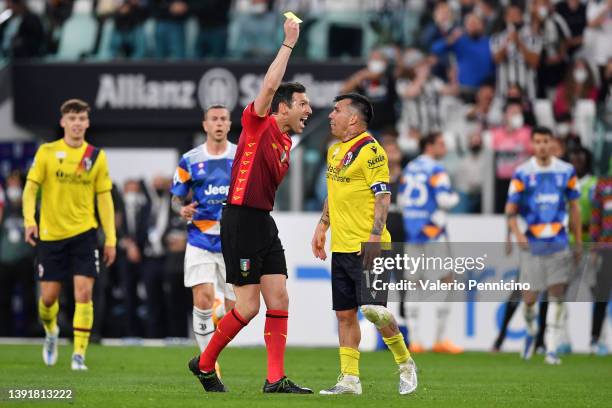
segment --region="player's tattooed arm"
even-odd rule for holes
[[[327,198],[326,197],[324,204],[322,215],[319,221],[319,224],[321,224],[326,228],[328,228],[330,224],[330,220],[328,202]]]
[[[375,197],[374,220],[374,224],[370,234],[379,236],[383,234],[382,233],[386,224],[387,217],[391,201],[391,194],[385,193],[381,194],[377,194]]]
[[[172,205],[172,209],[177,213],[180,213],[181,208],[185,205],[186,205],[186,202],[185,197],[181,197],[173,195],[171,201]]]

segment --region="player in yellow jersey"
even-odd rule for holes
[[[95,211],[96,204],[105,237],[103,260],[108,267],[114,262],[116,254],[116,239],[113,202],[111,195],[111,183],[104,151],[85,142],[85,133],[89,126],[89,104],[77,99],[71,99],[62,104],[60,124],[64,130],[64,137],[57,141],[40,145],[28,175],[23,197],[23,211],[25,227],[25,241],[37,248],[37,276],[40,283],[39,315],[46,333],[43,349],[43,362],[50,366],[56,364],[58,353],[57,347],[59,331],[57,323],[58,301],[62,283],[72,277],[74,284],[75,310],[73,319],[74,347],[71,363],[72,370],[86,370],[85,355],[93,322],[92,292],[95,279],[99,273],[100,264],[96,233],[98,226]],[[35,220],[36,200],[40,189],[40,225]]]
[[[390,235],[385,226],[390,201],[388,160],[383,149],[367,131],[367,127],[373,116],[372,104],[362,95],[351,93],[336,97],[334,109],[329,116],[332,134],[341,140],[329,148],[327,159],[327,181],[328,197],[324,205],[323,214],[316,228],[312,242],[312,249],[316,258],[326,259],[325,245],[327,228],[331,227],[332,277],[332,303],[338,320],[340,365],[341,375],[336,385],[319,393],[324,395],[343,394],[361,394],[362,389],[359,377],[359,346],[361,335],[357,314],[357,306],[367,319],[374,324],[392,353],[400,371],[399,394],[413,393],[417,386],[416,366],[410,355],[393,315],[386,307],[386,299],[371,299],[362,295],[366,283],[362,281],[366,267],[371,265],[372,257],[377,255],[371,244],[362,247],[362,243],[391,242]]]

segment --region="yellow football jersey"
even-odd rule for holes
[[[389,173],[387,157],[383,149],[372,136],[366,132],[346,142],[338,142],[329,148],[327,158],[327,183],[331,233],[331,252],[350,253],[361,251],[361,243],[368,241],[374,224],[375,193],[388,193]],[[385,227],[381,236],[381,242],[391,242],[390,234]]]
[[[94,147],[85,142],[78,148],[69,147],[63,139],[54,142],[41,145],[37,152],[33,163],[28,174],[27,179],[40,185],[41,189],[41,201],[39,231],[39,238],[44,241],[53,241],[69,238],[98,227],[98,223],[95,216],[95,197],[97,193],[111,191],[112,183],[109,176],[107,161],[103,150]]]

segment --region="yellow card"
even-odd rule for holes
[[[303,21],[293,13],[294,12],[289,11],[285,13],[284,12],[284,16],[288,19],[294,20],[295,22],[300,23]]]

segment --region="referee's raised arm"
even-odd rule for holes
[[[262,117],[266,116],[270,107],[274,94],[280,85],[286,69],[287,64],[293,48],[297,42],[299,35],[299,23],[289,18],[284,22],[284,40],[274,60],[271,64],[265,76],[259,93],[254,102],[254,109],[258,116]]]

